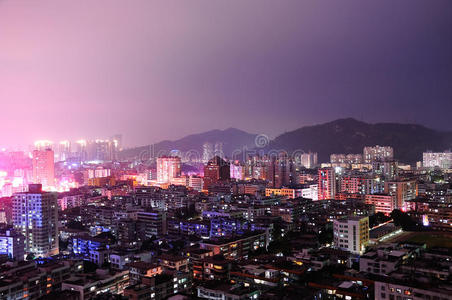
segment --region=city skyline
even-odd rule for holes
[[[192,132],[181,136],[177,136],[173,139],[163,138],[159,140],[148,142],[144,140],[133,145],[123,144],[123,134],[108,134],[104,136],[94,136],[94,138],[86,138],[87,135],[80,134],[73,138],[68,138],[64,136],[54,139],[43,138],[43,136],[38,134],[41,138],[32,141],[28,141],[23,144],[17,145],[0,144],[0,150],[7,150],[28,151],[32,150],[41,144],[44,144],[52,147],[56,147],[60,144],[64,144],[75,145],[80,143],[93,142],[116,142],[118,137],[120,137],[122,150],[157,144],[163,142],[174,142],[191,136],[204,134],[217,131],[237,130],[249,134],[264,137],[267,143],[284,134],[292,132],[300,129],[328,124],[338,122],[345,120],[351,120],[355,122],[362,122],[371,125],[391,124],[402,125],[418,125],[431,130],[438,130],[439,132],[452,133],[452,130],[445,130],[437,129],[420,123],[384,122],[369,122],[350,117],[348,118],[341,118],[327,121],[323,123],[316,122],[299,127],[288,129],[287,130],[270,135],[264,132],[249,132],[242,129],[241,128],[229,127],[221,129],[219,128],[209,128],[203,131],[197,132]]]
[[[112,0],[80,1],[42,0],[0,0],[0,298],[15,300],[200,300],[365,300],[452,300],[452,60],[452,0],[399,0],[362,1],[277,0]]]
[[[451,1],[437,1],[434,6],[425,1],[382,1],[368,3],[352,0],[341,3],[323,3],[319,1],[295,1],[282,5],[269,1],[244,1],[240,3],[202,1],[175,5],[166,1],[136,1],[125,4],[113,1],[97,1],[86,6],[43,0],[38,2],[4,1],[0,2],[0,67],[2,110],[0,114],[4,129],[0,134],[0,142],[14,146],[43,138],[53,139],[77,139],[84,134],[88,140],[120,132],[126,137],[124,144],[130,146],[153,143],[211,129],[235,127],[250,132],[267,134],[271,136],[303,126],[349,116],[370,122],[385,121],[422,124],[437,129],[452,130],[447,113],[451,108],[452,46],[449,40],[452,30]]]

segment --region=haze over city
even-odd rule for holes
[[[346,0],[336,1],[314,0],[78,0],[0,0],[0,299],[17,300],[452,300],[452,43],[452,0]]]
[[[39,139],[61,140],[65,139],[96,138],[122,133],[126,146],[137,146],[210,130],[234,127],[253,133],[264,133],[272,136],[307,125],[320,123],[344,117],[353,117],[370,122],[386,121],[423,124],[436,129],[452,130],[447,114],[452,108],[452,41],[452,15],[451,2],[447,0],[429,1],[420,0],[400,1],[284,1],[251,0],[239,1],[120,1],[102,0],[85,2],[40,0],[36,1],[0,1],[0,96],[2,100],[0,146],[25,146]]]

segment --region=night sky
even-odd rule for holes
[[[368,122],[389,121],[419,123],[435,128],[452,130],[452,0],[345,0],[323,1],[209,0],[171,1],[101,0],[91,1],[0,0],[0,146],[26,145],[37,139],[69,139],[105,137],[122,132],[126,145],[140,145],[217,128],[234,127],[256,133],[276,134],[303,126],[345,117],[354,117]]]

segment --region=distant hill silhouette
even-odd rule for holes
[[[202,133],[189,135],[180,139],[172,141],[166,140],[155,144],[123,150],[120,154],[120,159],[129,159],[136,158],[141,156],[146,157],[152,151],[156,157],[157,153],[166,154],[173,150],[178,150],[184,153],[188,151],[195,152],[202,156],[203,151],[202,147],[205,142],[208,142],[214,144],[217,142],[223,142],[223,151],[226,157],[231,157],[233,152],[241,149],[246,146],[249,149],[255,147],[255,140],[256,134],[252,134],[235,128],[229,128],[224,130],[213,130]]]
[[[393,146],[396,158],[402,162],[411,163],[422,160],[422,153],[428,150],[441,151],[452,149],[452,132],[446,132],[430,129],[424,126],[415,124],[381,123],[371,124],[359,121],[352,118],[347,118],[312,126],[306,126],[280,135],[273,140],[264,148],[256,148],[260,151],[284,150],[290,153],[297,150],[318,152],[319,162],[328,162],[330,154],[337,153],[362,153],[364,146]],[[224,154],[230,158],[233,152],[244,148],[251,149],[256,147],[255,141],[257,135],[233,128],[224,130],[213,130],[202,133],[190,135],[175,141],[163,141],[153,145],[152,150],[155,157],[159,152],[166,154],[173,150],[178,150],[184,153],[188,151],[196,151],[202,156],[202,145],[206,142],[223,142]],[[120,153],[120,159],[126,159],[137,158],[144,153],[144,157],[149,155],[150,146],[126,149]]]
[[[340,119],[328,123],[317,125],[304,127],[282,134],[271,141],[266,150],[275,149],[275,150],[284,149],[290,153],[297,150],[318,152],[320,162],[325,162],[329,161],[329,155],[335,153],[362,153],[364,146],[393,146],[395,158],[403,162],[411,163],[417,161],[422,160],[422,153],[428,150],[437,151],[443,151],[452,148],[452,132],[443,132],[427,128],[425,126],[412,124],[382,123],[371,124],[359,121],[352,118]]]

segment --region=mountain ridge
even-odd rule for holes
[[[386,146],[390,146],[394,148],[395,158],[403,162],[411,163],[417,161],[422,160],[422,153],[428,150],[439,151],[443,151],[452,147],[452,132],[434,130],[418,124],[388,123],[367,123],[351,118],[344,118],[321,124],[309,126],[305,126],[280,135],[270,142],[266,149],[283,149],[289,152],[298,151],[309,151],[318,152],[319,157],[319,161],[324,162],[329,161],[329,155],[335,153],[362,153],[364,147],[377,145]]]
[[[202,145],[206,142],[213,143],[222,141],[225,156],[230,157],[234,151],[245,149],[257,149],[261,152],[284,150],[289,153],[304,151],[317,152],[320,163],[329,161],[330,154],[362,153],[365,146],[373,146],[377,145],[393,147],[395,158],[403,162],[410,163],[422,160],[422,153],[429,150],[436,151],[443,151],[452,148],[452,132],[432,129],[423,125],[398,123],[394,122],[368,123],[351,118],[343,118],[324,123],[305,126],[280,134],[263,148],[256,148],[256,141],[257,135],[232,127],[223,130],[215,129],[204,132],[188,135],[176,140],[164,140],[156,144],[122,150],[119,158],[126,159],[135,158],[152,148],[155,156],[176,149],[182,152],[191,151],[200,157],[202,156]]]
[[[233,151],[246,147],[251,148],[255,146],[254,141],[257,135],[232,127],[228,128],[223,130],[219,129],[215,129],[199,133],[191,134],[176,140],[163,140],[157,143],[148,145],[125,149],[120,152],[120,159],[127,159],[136,158],[144,153],[148,156],[151,148],[152,152],[151,155],[158,156],[159,154],[166,155],[173,150],[178,150],[182,152],[186,152],[190,151],[192,155],[202,156],[202,147],[204,143],[208,142],[213,144],[217,142],[223,142],[223,151],[226,156],[230,157]]]

